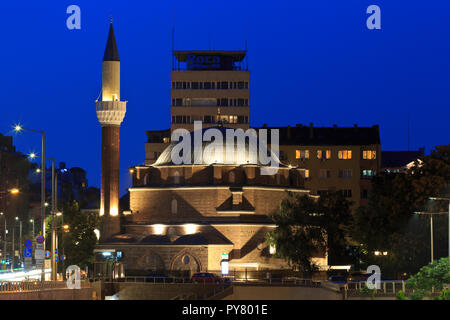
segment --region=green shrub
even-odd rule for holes
[[[405,293],[401,290],[397,292],[396,296],[397,300],[406,300],[406,298]]]
[[[450,289],[445,289],[441,291],[440,298],[442,300],[450,300]]]
[[[361,295],[366,296],[371,296],[372,299],[375,299],[377,291],[376,289],[370,289],[366,286],[360,289],[360,291]]]
[[[422,300],[426,294],[426,290],[420,289],[416,289],[415,291],[409,294],[410,299],[413,300]]]

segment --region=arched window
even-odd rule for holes
[[[229,171],[229,182],[230,184],[234,184],[235,182],[235,174],[232,170],[230,173]]]
[[[180,175],[178,171],[177,170],[174,174],[174,184],[180,184]]]
[[[172,199],[171,204],[171,213],[173,214],[177,214],[177,201],[176,199]]]

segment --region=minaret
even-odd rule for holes
[[[120,126],[126,112],[126,101],[120,101],[120,61],[111,19],[109,33],[102,64],[102,96],[101,101],[96,101],[96,110],[97,116],[102,128],[101,180],[101,191],[100,214],[101,218],[100,237],[101,242],[120,232],[119,207],[119,161],[120,139]]]

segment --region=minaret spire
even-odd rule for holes
[[[112,17],[111,15],[111,20],[108,37],[106,46],[104,54],[103,61],[120,61],[119,55],[115,38],[112,21]]]

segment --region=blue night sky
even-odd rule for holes
[[[96,117],[94,101],[101,91],[101,64],[107,37],[109,18],[112,13],[121,62],[121,98],[128,101],[126,116],[121,129],[121,194],[130,184],[127,168],[144,162],[145,131],[170,128],[170,108],[171,28],[175,21],[175,49],[223,49],[235,50],[244,49],[245,36],[248,40],[251,100],[251,126],[269,125],[277,126],[313,123],[318,126],[352,126],[356,123],[361,126],[380,125],[382,150],[407,150],[408,114],[410,118],[410,146],[413,150],[425,145],[427,154],[434,145],[449,144],[450,42],[450,0],[419,1],[393,0],[247,1],[75,1],[36,1],[2,2],[0,13],[1,108],[0,133],[13,136],[12,125],[19,122],[25,127],[47,131],[47,155],[66,162],[69,167],[78,166],[88,171],[89,185],[100,186],[101,129]],[[25,153],[41,151],[39,134],[23,133],[13,138],[18,150]],[[69,30],[66,26],[66,7],[74,3],[81,7],[81,30]],[[371,3],[381,7],[381,30],[367,30],[366,25],[366,9]]]

